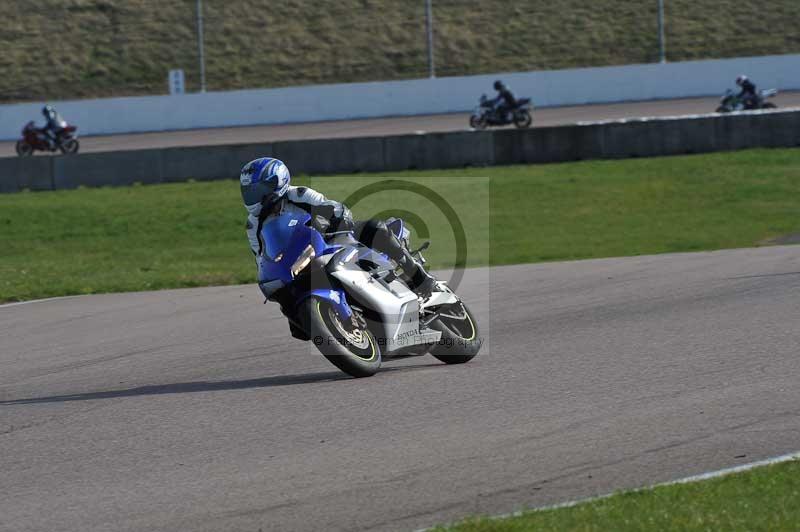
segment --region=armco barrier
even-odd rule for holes
[[[380,171],[384,169],[383,146],[384,139],[380,137],[365,137],[346,139],[324,139],[301,141],[291,141],[277,142],[273,144],[272,155],[287,162],[294,173],[309,174],[325,174],[370,171]],[[239,169],[245,161],[241,161],[235,169]]]
[[[622,121],[521,130],[505,129],[496,131],[440,133],[379,137],[287,141],[270,143],[142,150],[53,157],[39,156],[26,159],[0,157],[0,191],[71,189],[80,186],[115,186],[196,180],[235,179],[242,164],[259,156],[270,155],[283,159],[296,174],[330,174],[375,171],[394,171],[524,163],[545,163],[594,159],[609,159],[702,153],[760,147],[800,147],[800,110],[750,113],[724,116],[708,115],[693,117]]]
[[[503,130],[494,133],[494,164],[531,163],[543,163],[595,159],[607,159],[703,153],[759,147],[800,147],[800,112],[791,111],[720,116],[711,115],[687,118],[639,120],[537,129],[523,131]]]
[[[184,181],[188,179],[203,180],[211,180],[237,177],[243,161],[248,161],[261,156],[265,153],[273,153],[273,143],[261,143],[259,144],[248,144],[214,147],[199,147],[167,148],[159,150],[160,156],[160,170],[159,177],[163,182]]]
[[[493,132],[469,132],[439,133],[419,135],[408,135],[385,137],[383,145],[384,159],[384,168],[388,171],[398,171],[408,169],[425,169],[488,165],[494,163]]]
[[[66,189],[75,188],[81,185],[85,186],[94,187],[110,184],[119,185],[131,185],[137,182],[145,184],[157,183],[162,181],[160,150],[141,150],[137,151],[98,153],[87,154],[80,156],[54,157],[52,166],[54,189]]]

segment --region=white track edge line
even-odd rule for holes
[[[579,505],[598,501],[609,498],[620,493],[635,493],[668,486],[693,483],[722,477],[766,466],[779,464],[795,460],[800,460],[800,451],[740,465],[672,480],[632,489],[619,491],[591,497],[538,507],[535,507],[504,514],[483,516],[491,520],[499,520],[516,517],[531,513],[573,507]],[[430,532],[434,527],[415,530],[415,532]],[[457,523],[450,523],[436,526],[452,526]]]
[[[2,304],[0,304],[0,309],[36,303],[47,302],[78,297],[80,296],[62,296],[56,297],[42,299],[32,300],[17,302]]]

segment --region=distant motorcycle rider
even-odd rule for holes
[[[42,110],[42,113],[45,118],[45,126],[41,131],[49,145],[51,150],[55,148],[59,136],[63,131],[65,126],[65,122],[53,107],[47,104]]]
[[[496,97],[488,102],[490,104],[496,109],[498,115],[509,121],[511,120],[509,114],[517,105],[517,101],[513,93],[500,79],[494,82],[493,88],[499,93]]]
[[[758,108],[760,98],[759,97],[756,86],[752,81],[750,81],[746,75],[741,75],[736,78],[736,84],[740,87],[741,91],[737,96],[743,103],[745,109],[754,109]]]
[[[246,224],[246,230],[251,249],[256,257],[257,265],[264,258],[261,228],[270,217],[286,213],[309,213],[316,223],[323,222],[326,227],[316,227],[322,231],[352,230],[359,242],[371,248],[384,253],[401,267],[408,280],[410,288],[421,297],[428,297],[435,286],[435,279],[427,273],[382,221],[376,220],[354,222],[350,210],[343,204],[326,198],[323,194],[307,187],[290,186],[291,177],[288,167],[281,161],[275,158],[263,157],[250,162],[243,167],[240,176],[241,195],[245,206],[249,213]]]

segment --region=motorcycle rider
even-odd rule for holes
[[[288,167],[281,161],[275,158],[263,157],[245,164],[240,175],[240,185],[243,202],[248,212],[246,230],[251,249],[256,257],[257,265],[262,260],[263,243],[261,239],[261,228],[266,220],[282,213],[307,213],[316,219],[322,218],[328,226],[322,229],[332,231],[353,230],[358,241],[371,248],[384,253],[398,264],[408,278],[410,287],[420,297],[428,297],[435,286],[435,279],[427,273],[382,221],[374,220],[354,222],[350,210],[341,203],[328,199],[322,194],[310,188],[290,185],[291,177]]]
[[[64,128],[64,121],[52,106],[46,105],[42,108],[42,113],[45,118],[45,125],[41,132],[48,143],[51,150],[55,150],[57,138],[62,132]]]
[[[493,87],[498,93],[497,97],[489,101],[489,102],[495,109],[498,115],[506,121],[511,122],[510,113],[517,105],[517,101],[512,91],[500,80],[495,80]]]
[[[741,88],[741,92],[737,96],[743,103],[745,109],[754,109],[758,108],[760,98],[757,92],[756,85],[748,79],[747,75],[741,75],[736,78],[736,84]]]

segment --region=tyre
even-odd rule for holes
[[[474,129],[479,130],[484,130],[487,126],[485,115],[472,115],[470,118],[470,126]]]
[[[16,151],[19,156],[24,157],[31,156],[34,150],[32,146],[23,140],[19,140],[16,144]]]
[[[301,315],[306,323],[306,328],[313,342],[324,357],[342,371],[356,378],[373,376],[380,368],[382,359],[379,345],[372,333],[366,328],[357,328],[349,330],[341,322],[329,302],[316,298],[309,298],[302,304]]]
[[[477,355],[482,345],[476,320],[467,307],[462,302],[459,306],[455,306],[454,311],[442,315],[430,324],[430,328],[442,332],[440,341],[431,349],[430,353],[439,360],[447,364],[462,364],[468,362]]]
[[[528,128],[532,123],[532,117],[529,111],[524,109],[520,111],[515,112],[513,118],[514,125],[518,128]]]
[[[74,154],[78,152],[79,148],[79,143],[77,139],[69,139],[59,145],[60,151],[64,154]]]
[[[728,113],[729,111],[726,107],[722,106],[721,106],[717,108],[715,112],[718,113]]]
[[[775,103],[768,102],[763,104],[762,109],[777,109],[777,105],[773,104]]]

